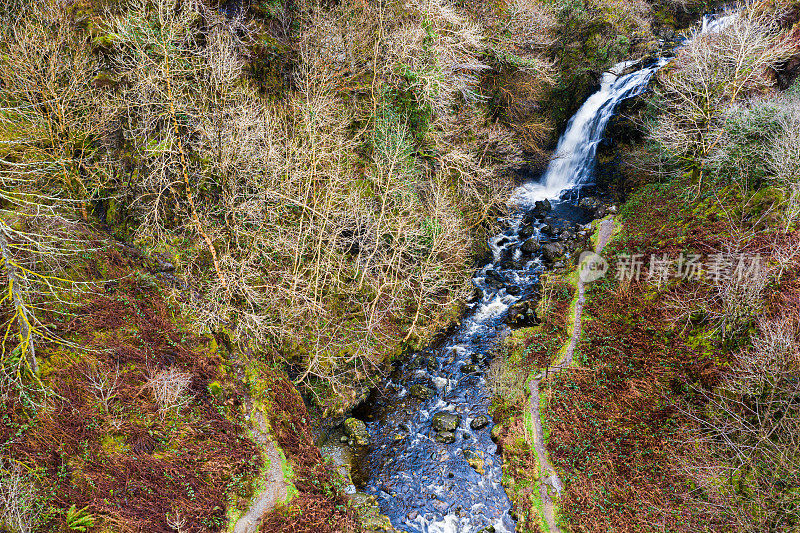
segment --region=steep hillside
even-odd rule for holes
[[[367,2],[152,0],[14,0],[0,4],[0,318],[2,324],[0,458],[0,525],[10,531],[242,531],[242,519],[258,513],[262,531],[356,531],[381,523],[369,502],[361,508],[344,495],[345,482],[325,464],[311,434],[317,426],[342,421],[399,354],[419,349],[459,318],[473,290],[469,279],[515,183],[542,170],[565,122],[612,63],[653,54],[706,8],[705,3],[505,0],[479,4],[448,0]],[[722,130],[724,142],[704,141],[704,153],[666,128],[683,128],[663,113],[650,131],[662,152],[631,145],[622,172],[631,170],[636,157],[670,158],[670,169],[691,170],[699,194],[710,194],[710,173],[749,173],[750,152],[740,151],[733,170],[723,164],[750,123]],[[537,334],[543,343],[525,362],[533,369],[562,338],[571,292],[565,282],[551,286],[553,307]],[[792,167],[761,174],[781,177],[775,189],[759,189],[740,177],[722,187],[730,207],[744,198],[763,204],[784,194],[796,204]],[[649,169],[620,179],[621,188],[667,178]],[[663,77],[663,108],[675,109],[682,94]],[[791,131],[785,109],[767,118],[772,132]],[[763,88],[747,82],[745,90],[721,96],[726,105]],[[790,59],[782,49],[760,59],[759,67]],[[258,500],[273,488],[291,502]],[[788,28],[795,15],[787,12],[780,28]],[[512,413],[517,400],[497,404]],[[777,48],[770,40],[759,51]]]
[[[602,254],[610,267],[607,276],[587,284],[580,337],[572,367],[545,378],[541,396],[548,454],[564,483],[557,501],[559,527],[572,531],[794,531],[798,524],[798,413],[796,409],[798,358],[797,285],[800,245],[797,229],[798,91],[796,63],[800,53],[797,6],[793,3],[756,2],[740,10],[720,31],[693,39],[659,75],[653,92],[642,105],[627,106],[628,117],[612,128],[603,178],[622,203],[614,236]],[[540,475],[524,420],[527,399],[501,394],[495,417],[503,423],[497,433],[509,450],[509,486],[531,531],[545,527],[536,488],[524,482]],[[554,360],[538,354],[558,352],[541,339],[552,320],[546,317],[542,325],[515,333],[504,363],[508,369],[545,368]],[[639,125],[638,134],[625,129]]]

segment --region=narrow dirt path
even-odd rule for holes
[[[265,449],[269,465],[263,479],[263,489],[247,510],[239,519],[233,527],[232,533],[256,533],[259,529],[263,515],[279,503],[286,502],[289,486],[285,480],[281,465],[282,457],[275,444],[267,435],[265,430],[266,425],[262,415],[259,411],[251,409],[248,404],[249,410],[254,411],[253,417],[255,425],[252,431],[254,439]]]
[[[560,529],[556,523],[551,488],[560,496],[563,485],[555,469],[549,460],[545,444],[541,421],[540,400],[540,383],[552,374],[568,367],[572,363],[574,351],[580,336],[582,313],[585,301],[585,294],[584,283],[578,276],[577,287],[577,298],[574,311],[573,322],[574,326],[569,342],[562,358],[543,372],[534,377],[530,382],[532,423],[534,432],[533,439],[533,445],[541,467],[540,492],[545,519],[550,533],[560,533]],[[608,241],[613,231],[613,219],[608,219],[600,222],[598,229],[598,237],[595,252],[600,253]]]

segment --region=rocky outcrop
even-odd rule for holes
[[[369,434],[366,427],[366,424],[360,420],[352,417],[345,420],[344,425],[345,433],[355,447],[365,447],[369,445]]]

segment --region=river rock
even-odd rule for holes
[[[463,374],[470,374],[475,373],[478,371],[478,367],[474,364],[464,364],[466,365],[462,365],[460,369]]]
[[[533,237],[526,240],[521,246],[521,250],[523,253],[532,254],[537,252],[542,248],[538,241],[538,238]]]
[[[544,217],[547,213],[551,211],[552,207],[551,203],[545,199],[546,200],[536,201],[533,208],[527,212],[524,218],[525,222],[531,221],[535,219],[540,219]]]
[[[506,293],[515,296],[520,294],[521,290],[520,286],[515,285],[511,285],[506,287]]]
[[[489,424],[489,420],[487,416],[481,415],[476,417],[471,421],[470,425],[471,429],[475,430],[479,430],[484,428]]]
[[[541,231],[545,234],[550,236],[554,235],[556,231],[552,225],[548,223],[546,223],[541,229]]]
[[[484,291],[479,287],[475,286],[474,289],[473,293],[470,299],[468,300],[471,302],[477,302],[483,299],[484,295]]]
[[[493,288],[499,288],[503,285],[505,280],[502,275],[493,269],[488,269],[485,274],[485,283],[489,286]]]
[[[533,326],[539,323],[538,317],[536,315],[536,303],[527,300],[525,301],[518,302],[512,305],[507,316],[507,321],[509,325],[516,328]]]
[[[353,442],[355,446],[369,446],[369,435],[365,423],[358,419],[352,417],[345,420],[344,425],[345,433]]]
[[[452,432],[459,426],[461,419],[460,415],[443,411],[435,414],[432,420],[432,426],[435,431],[440,432]]]
[[[433,397],[434,392],[431,388],[421,384],[415,384],[411,386],[409,394],[413,397],[424,401],[428,400]]]
[[[527,224],[529,225],[524,225],[518,230],[518,234],[521,239],[526,239],[530,237],[535,234],[535,227],[531,224]]]
[[[455,433],[451,431],[441,431],[436,434],[435,439],[436,442],[448,444],[454,443],[456,439],[455,437]]]
[[[542,246],[542,251],[544,260],[549,263],[552,263],[564,255],[565,251],[563,244],[556,242],[548,243]]]
[[[463,452],[464,457],[470,466],[475,469],[478,474],[482,475],[485,473],[484,466],[484,461],[482,452],[469,449],[465,449]]]

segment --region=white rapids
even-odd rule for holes
[[[539,252],[522,256],[521,247],[526,238],[539,239],[544,222],[535,222],[536,228],[523,233],[526,215],[535,212],[536,201],[550,200],[557,204],[563,192],[592,181],[595,170],[597,148],[620,101],[644,93],[653,75],[670,60],[663,57],[638,69],[640,62],[619,62],[602,75],[599,90],[589,97],[570,120],[557,145],[556,153],[540,180],[518,186],[510,202],[516,212],[504,223],[506,230],[488,240],[493,260],[476,271],[473,281],[479,297],[470,305],[460,325],[439,344],[421,351],[402,363],[384,386],[368,426],[371,444],[364,462],[369,474],[364,491],[375,496],[382,510],[399,530],[416,533],[476,533],[489,530],[499,533],[512,533],[515,528],[510,501],[502,486],[502,470],[495,443],[491,440],[490,398],[483,369],[502,334],[510,306],[532,295],[544,266]],[[432,420],[438,414],[457,415],[458,420],[448,440],[437,439]],[[733,16],[704,18],[699,33],[718,32],[728,26]],[[410,391],[423,385],[429,396],[415,396]],[[480,472],[474,468],[476,456],[483,460]],[[472,422],[479,418],[485,421],[473,427]]]

